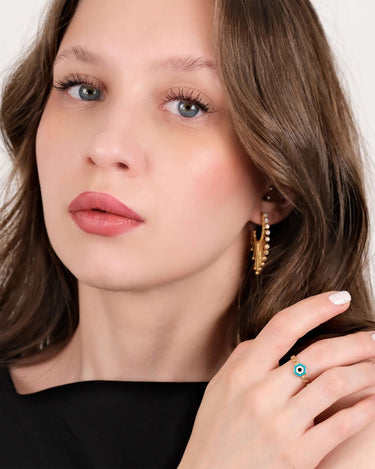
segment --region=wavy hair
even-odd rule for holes
[[[369,218],[364,189],[363,163],[358,135],[349,104],[339,80],[333,56],[317,14],[308,0],[215,0],[214,44],[219,74],[225,90],[235,129],[249,159],[292,206],[292,212],[285,220],[271,227],[271,247],[268,261],[259,277],[253,273],[250,251],[246,255],[244,271],[238,294],[232,305],[234,316],[233,348],[241,341],[254,338],[273,316],[282,309],[308,296],[331,290],[349,290],[352,296],[351,306],[347,311],[312,330],[298,341],[280,363],[292,352],[297,352],[319,338],[372,329],[375,325],[368,271],[368,242]],[[77,280],[66,268],[53,251],[45,228],[35,153],[35,139],[40,119],[52,86],[52,66],[63,36],[80,0],[52,0],[33,45],[11,70],[3,90],[0,120],[1,132],[13,166],[5,193],[9,194],[0,212],[0,364],[6,366],[19,360],[40,361],[62,349],[75,331],[79,320]]]

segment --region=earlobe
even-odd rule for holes
[[[286,218],[291,212],[293,208],[295,199],[294,195],[292,193],[288,194],[288,200],[273,186],[268,186],[267,190],[262,197],[259,206],[260,212],[252,221],[260,226],[262,223],[262,213],[267,213],[270,225],[276,224],[280,222]]]
[[[269,186],[265,194],[264,193],[258,207],[260,210],[252,221],[254,223],[263,226],[259,240],[257,237],[256,230],[253,229],[250,236],[250,242],[252,254],[252,259],[254,262],[254,269],[255,275],[259,275],[267,261],[270,248],[271,225],[274,225],[280,222],[289,215],[293,208],[295,199],[293,195],[289,198],[289,200],[276,190],[274,186]]]
[[[274,186],[269,186],[267,191],[262,198],[261,204],[261,208],[262,212],[268,213],[269,217],[270,224],[275,224],[280,222],[286,218],[290,214],[293,209],[295,199],[295,195],[288,191],[288,199],[281,194]]]

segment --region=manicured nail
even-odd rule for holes
[[[375,342],[375,333],[373,333],[372,332],[371,337]],[[375,364],[375,363],[374,362],[374,364]]]
[[[346,291],[342,291],[332,294],[328,297],[331,302],[336,305],[342,305],[347,303],[351,301],[351,295]]]

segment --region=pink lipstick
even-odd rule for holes
[[[125,233],[138,226],[145,220],[142,217],[115,198],[108,194],[96,192],[83,192],[70,203],[68,208],[72,218],[80,229],[87,233],[111,237]]]

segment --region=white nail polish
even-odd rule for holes
[[[342,305],[347,303],[351,301],[351,295],[346,291],[342,291],[332,294],[328,297],[331,302],[336,305]]]
[[[375,333],[373,333],[372,332],[371,337],[375,342]],[[375,366],[375,363],[374,364]]]

